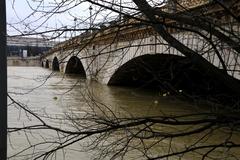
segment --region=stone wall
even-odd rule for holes
[[[41,66],[40,59],[40,57],[30,57],[26,58],[18,57],[7,57],[7,65],[10,66]]]
[[[209,3],[209,0],[179,0],[180,3],[183,7],[188,8],[192,8],[196,7]]]

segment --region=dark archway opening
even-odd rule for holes
[[[45,68],[49,68],[49,61],[47,60],[46,59]]]
[[[59,62],[57,58],[58,57],[54,57],[52,64],[52,67],[53,71],[59,71],[60,70],[59,67]]]
[[[170,92],[170,94],[177,94],[184,93],[187,95],[193,95],[199,97],[203,97],[207,98],[211,97],[221,99],[232,94],[224,84],[211,75],[205,70],[201,70],[193,64],[190,60],[185,57],[175,55],[159,54],[154,55],[144,55],[133,59],[126,63],[117,70],[111,78],[108,84],[109,85],[126,86],[144,88],[150,88],[159,91],[163,93]]]
[[[67,74],[77,74],[81,76],[86,78],[86,74],[83,66],[79,58],[75,56],[74,56],[70,58],[67,64],[65,72]]]

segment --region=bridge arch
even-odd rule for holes
[[[50,60],[46,59],[45,66],[45,68],[49,68],[49,61]]]
[[[66,66],[65,73],[68,74],[77,74],[86,78],[86,73],[82,63],[78,57],[76,56],[72,56],[68,61]]]
[[[54,57],[54,58],[52,62],[52,70],[55,71],[59,71],[60,70],[59,65],[59,61],[57,57]]]
[[[179,60],[183,58],[179,56],[166,54],[157,54],[153,55],[147,54],[146,55],[142,55],[134,58],[128,61],[118,68],[115,72],[111,77],[108,83],[108,85],[117,85],[126,86],[143,87],[147,87],[156,86],[161,87],[158,85],[162,85],[158,82],[161,82],[165,80],[169,80],[169,82],[172,78],[171,75],[169,71],[170,70],[169,66],[172,66],[172,63]]]
[[[190,63],[186,57],[176,55],[164,54],[153,54],[155,55],[146,54],[132,59],[125,63],[116,70],[108,82],[108,85],[127,86],[143,88],[152,88],[164,93],[169,91],[172,93],[182,91],[186,93],[192,94],[203,95],[206,93],[214,94],[217,92],[221,92],[221,85],[216,82],[213,77],[204,71],[199,70],[194,64]]]

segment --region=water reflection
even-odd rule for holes
[[[116,115],[122,117],[134,117],[168,115],[196,114],[194,113],[204,112],[204,107],[187,103],[171,97],[162,96],[162,94],[148,90],[143,90],[120,87],[111,87],[94,82],[87,81],[78,77],[64,75],[58,72],[54,73],[46,69],[34,67],[8,67],[8,90],[10,94],[15,100],[20,102],[39,115],[50,124],[60,128],[71,128],[72,123],[61,118],[66,116],[81,117],[87,113],[91,114],[92,110],[97,111],[96,107],[91,109],[95,105],[105,105],[106,112],[106,116]],[[56,132],[38,130],[31,132],[16,132],[9,135],[9,156],[13,155],[25,147],[32,146],[47,137],[48,140],[56,136]],[[87,160],[91,158],[93,154],[97,154],[97,150],[95,153],[85,151],[84,145],[89,144],[87,140],[80,143],[76,143],[68,148],[57,153],[53,159],[62,160],[64,155],[66,160]],[[8,117],[9,127],[23,126],[39,124],[39,121],[25,112],[17,106],[9,105]],[[176,150],[187,144],[198,141],[206,133],[193,137],[185,137],[175,140],[164,139],[162,144],[155,147],[151,150],[152,154],[156,153],[169,152],[169,149]],[[208,143],[219,142],[225,138],[229,134],[221,131],[212,131],[214,133],[202,139]],[[169,132],[177,130],[190,130],[192,126],[187,126],[183,128],[174,127],[170,128],[164,128],[164,126],[155,125],[153,129],[162,130],[168,130]],[[126,159],[139,157],[135,151],[130,153]],[[152,140],[146,140],[145,145],[151,145],[156,143],[156,139]],[[110,135],[109,141],[118,139],[122,136],[116,135]],[[199,156],[192,155],[188,155],[187,159],[199,159]],[[27,158],[31,159],[33,149],[32,152],[27,152],[24,154],[29,154]],[[236,141],[240,139],[235,134],[232,138]],[[25,159],[24,157],[18,156],[11,159]],[[173,148],[169,148],[169,143],[174,143]],[[140,143],[139,141],[133,141],[134,145]],[[46,148],[40,148],[42,153]],[[102,111],[98,110],[98,112],[104,113]],[[222,151],[218,153],[224,154]],[[177,159],[180,157],[174,157]]]

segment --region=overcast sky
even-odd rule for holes
[[[63,26],[68,26],[68,28],[71,28],[77,22],[74,22],[74,17],[77,16],[80,18],[85,19],[90,16],[89,11],[89,4],[81,4],[81,6],[74,8],[67,12],[57,14],[53,14],[35,13],[34,12],[32,8],[30,7],[36,8],[38,3],[33,3],[34,0],[30,0],[29,2],[31,6],[31,7],[29,5],[26,0],[6,0],[7,14],[7,22],[8,26],[7,27],[8,35],[17,35],[23,33],[31,33],[48,30],[62,27]],[[50,6],[52,0],[45,0],[45,4],[42,5],[46,6]],[[49,8],[50,7],[46,8],[39,8],[39,10],[46,10],[46,12]],[[68,6],[71,7],[71,5]],[[90,22],[85,22],[88,23]]]
[[[44,5],[43,3],[37,8],[41,0],[6,0],[7,8],[7,22],[8,26],[7,27],[8,35],[19,35],[28,33],[33,34],[58,28],[64,27],[70,29],[70,28],[83,29],[87,29],[90,25],[90,12],[89,8],[90,6],[94,9],[91,10],[92,16],[91,20],[94,24],[98,24],[104,22],[108,22],[113,20],[120,15],[119,14],[108,11],[104,8],[97,6],[91,5],[89,3],[78,0],[65,1],[61,0],[44,0]],[[121,1],[123,5],[127,6],[125,12],[129,14],[132,11],[128,8],[133,4],[131,0],[115,0],[113,4],[118,4],[113,6],[116,9],[120,10],[119,4]],[[56,4],[54,1],[57,2],[67,2],[65,3],[72,2],[64,6],[59,10],[56,10],[61,13],[53,14],[46,14],[46,12],[53,9]],[[112,2],[107,0],[105,1],[97,1],[103,4],[112,7]],[[68,33],[64,35],[69,37],[73,34],[77,33],[80,34],[80,32],[73,33]],[[34,12],[35,8],[39,11],[45,11],[43,12]],[[72,7],[75,5],[81,3],[81,4],[76,7]],[[47,34],[50,37],[54,37],[54,35]]]

